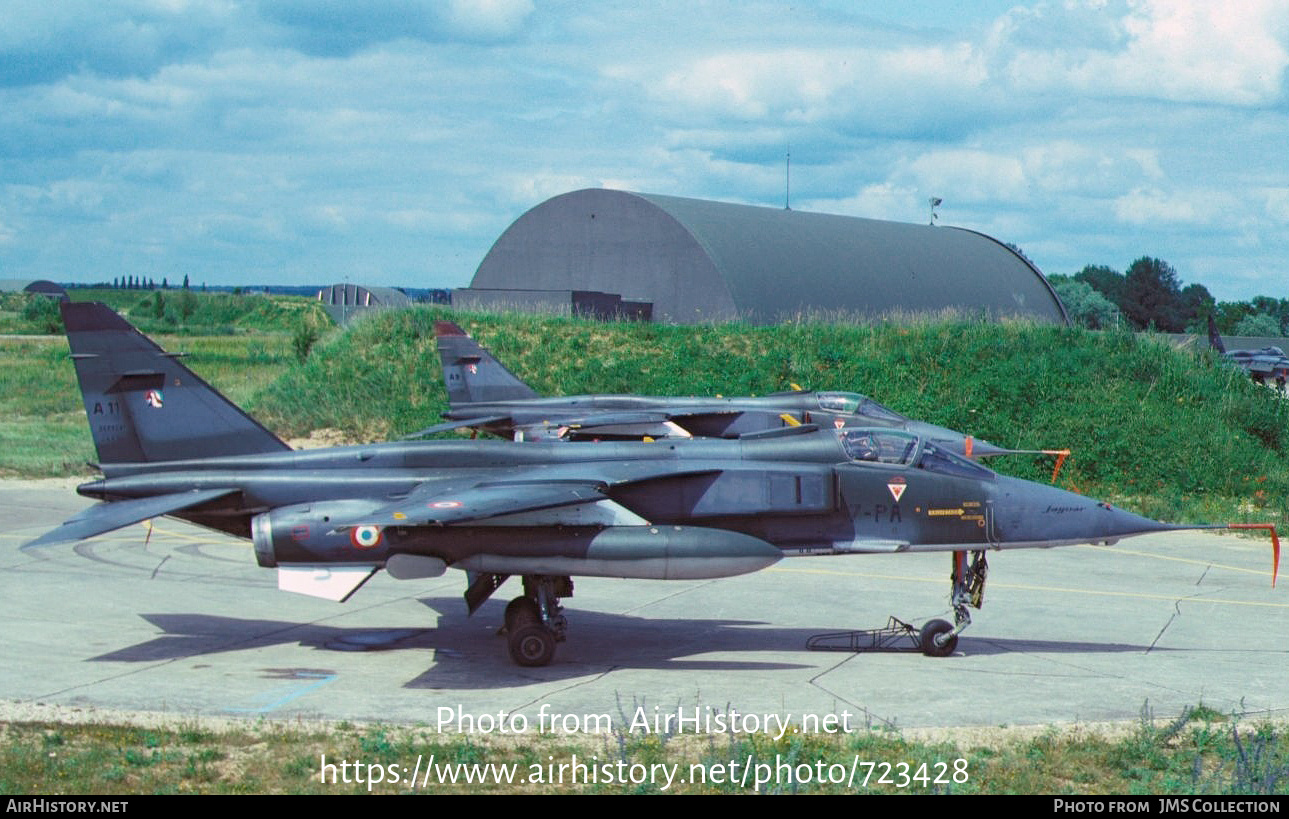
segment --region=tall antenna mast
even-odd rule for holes
[[[785,210],[791,210],[790,205],[790,150],[786,153],[785,162]]]

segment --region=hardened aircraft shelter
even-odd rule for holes
[[[602,189],[586,189],[557,196],[527,211],[506,230],[480,264],[470,288],[454,291],[453,304],[463,308],[530,307],[547,310],[604,313],[606,303],[622,302],[622,313],[676,323],[739,319],[770,324],[802,315],[877,317],[894,313],[926,313],[948,309],[995,318],[1019,316],[1056,323],[1068,321],[1062,305],[1040,272],[1022,256],[999,241],[976,231]]]

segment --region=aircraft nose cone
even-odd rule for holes
[[[1106,536],[1113,538],[1164,531],[1181,528],[1177,526],[1156,521],[1104,503],[1097,504],[1103,509],[1103,531]]]
[[[1115,541],[1123,537],[1184,528],[1159,522],[1084,496],[1056,488],[1019,479],[1000,476],[997,484],[996,517],[1000,539],[1005,543],[1050,544]]]

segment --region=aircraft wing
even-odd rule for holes
[[[1264,354],[1243,359],[1242,363],[1252,372],[1264,375],[1272,375],[1278,370],[1283,368],[1282,362],[1274,360]]]
[[[691,437],[698,435],[706,437],[718,437],[744,413],[738,409],[693,409],[681,407],[647,410],[595,411],[561,414],[553,412],[517,414],[513,417],[514,426],[525,430],[528,436],[537,439],[552,437],[545,433],[551,430],[559,430],[558,438],[571,430],[582,436],[601,434],[608,436]]]
[[[431,435],[463,428],[476,428],[485,426],[492,423],[512,420],[510,415],[491,415],[450,421],[430,426],[413,433],[403,436],[401,440],[410,440],[425,437]]]
[[[427,483],[415,489],[405,498],[375,511],[339,529],[363,525],[390,526],[444,526],[467,523],[520,522],[515,516],[546,513],[540,523],[646,523],[643,519],[608,498],[610,488],[649,480],[678,478],[720,472],[719,468],[697,465],[690,469],[677,470],[674,464],[654,462],[609,462],[600,464],[584,463],[519,470],[506,478],[459,486],[445,486],[441,483]]]
[[[527,440],[545,440],[558,439],[573,431],[580,436],[672,437],[716,436],[745,413],[740,409],[678,408],[636,410],[569,410],[552,407],[539,410],[521,409],[509,413],[463,418],[436,425],[403,437],[407,439],[424,437],[430,434],[464,427],[482,429],[494,425],[511,426]]]
[[[553,417],[552,423],[557,422],[561,425],[572,427],[598,427],[616,425],[662,423],[669,419],[669,414],[659,410],[650,410],[636,411],[612,411],[587,413],[574,416],[567,415]]]
[[[238,492],[238,488],[220,488],[207,490],[183,492],[137,499],[107,502],[90,507],[67,521],[59,527],[25,544],[22,548],[50,545],[84,539],[155,517],[168,514]]]
[[[668,411],[668,420],[694,437],[726,437],[746,412],[738,409],[723,409],[701,408],[694,409],[674,408]]]
[[[501,516],[593,502],[604,499],[601,489],[603,485],[592,482],[548,482],[517,481],[478,484],[467,488],[445,490],[440,487],[414,490],[406,499],[377,510],[363,520],[365,524],[381,526],[408,526],[447,525],[486,520]]]
[[[678,435],[689,437],[683,430],[668,424],[667,414],[661,411],[616,411],[567,413],[553,412],[531,413],[515,413],[512,419],[515,429],[522,432],[524,438],[531,440],[544,440],[561,439],[571,431],[580,436],[591,436],[672,437]]]
[[[566,426],[581,426],[585,427],[630,424],[657,423],[695,418],[712,417],[725,417],[743,414],[739,409],[715,410],[707,408],[696,410],[680,409],[643,410],[637,411],[610,411],[584,414],[578,417],[566,417],[558,419]]]

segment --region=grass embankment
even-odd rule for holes
[[[732,324],[689,326],[597,322],[527,315],[454,315],[438,307],[372,315],[322,341],[302,366],[293,366],[252,402],[256,414],[281,433],[299,435],[318,428],[340,428],[355,440],[380,440],[433,424],[447,405],[432,327],[435,318],[453,317],[542,395],[615,392],[661,395],[752,395],[801,387],[860,391],[907,415],[960,430],[1004,446],[1027,449],[1070,447],[1074,452],[1057,483],[1163,520],[1283,519],[1289,500],[1289,404],[1215,357],[1178,351],[1161,339],[1036,325],[939,322],[861,326],[809,322],[766,327]],[[989,463],[1001,472],[1037,480],[1050,480],[1051,459],[1011,455]]]
[[[512,314],[453,316],[541,394],[616,392],[663,395],[762,394],[801,385],[806,388],[854,390],[868,394],[900,412],[1015,448],[1072,448],[1058,484],[1164,520],[1283,520],[1289,503],[1289,404],[1211,355],[1179,352],[1160,339],[1016,323],[918,322],[864,326],[807,322],[766,327],[737,324],[686,326],[616,323]],[[227,336],[156,337],[165,349],[189,352],[188,365],[283,436],[300,436],[321,428],[341,429],[352,440],[383,440],[433,424],[447,406],[433,333],[433,320],[454,315],[439,307],[376,314],[322,338],[303,365],[296,360],[292,331],[311,308],[306,300],[196,293],[206,305],[205,320],[227,329],[254,325],[260,332]],[[64,341],[9,340],[0,345],[0,360],[7,388],[0,400],[0,476],[82,474],[93,452]],[[1050,478],[1051,459],[1012,456],[989,463],[1001,472],[1038,480]],[[133,322],[167,321],[138,302],[127,313]],[[121,300],[153,298],[134,291],[106,291]]]
[[[275,334],[292,334],[303,324],[325,329],[334,326],[319,301],[297,296],[227,293],[177,289],[133,290],[110,288],[78,288],[67,291],[72,301],[100,301],[127,316],[132,323],[146,334],[194,335],[230,335],[254,333]],[[62,335],[55,302],[47,298],[20,293],[0,293],[0,334]]]
[[[1201,706],[1162,726],[1147,718],[1125,736],[1111,737],[1092,731],[1055,731],[982,745],[909,741],[894,733],[867,731],[841,736],[791,734],[778,741],[762,734],[639,738],[622,733],[519,738],[503,742],[442,735],[414,727],[340,725],[330,730],[298,725],[262,725],[218,730],[194,726],[167,729],[98,724],[11,723],[0,726],[0,793],[35,795],[153,793],[454,793],[619,793],[660,792],[665,774],[639,784],[621,783],[623,774],[642,780],[648,765],[675,766],[672,793],[744,793],[749,792],[864,793],[1282,794],[1289,779],[1289,731],[1269,724],[1241,725]],[[514,775],[513,783],[444,783],[445,767],[464,778],[467,765],[476,773],[487,766]],[[598,783],[571,783],[568,767],[575,760],[597,771]],[[426,771],[431,757],[437,768],[413,787],[406,783],[413,770]],[[890,768],[858,766],[854,783],[846,782],[856,759]],[[334,779],[320,781],[324,754]],[[605,765],[620,778],[605,785]],[[740,775],[750,759],[752,775],[743,783]],[[552,773],[564,779],[551,785]]]

